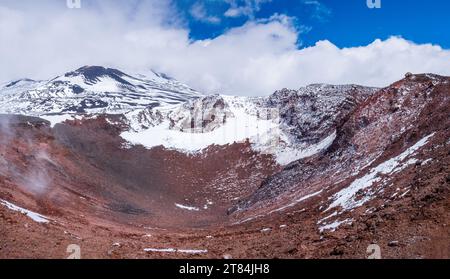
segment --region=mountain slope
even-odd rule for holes
[[[207,96],[189,101],[182,105],[167,109],[152,108],[141,111],[134,111],[125,115],[129,120],[130,129],[122,133],[122,137],[133,144],[141,144],[149,148],[161,145],[168,148],[190,153],[200,151],[211,145],[227,145],[236,142],[244,142],[248,139],[254,150],[266,154],[272,154],[280,165],[286,165],[299,159],[311,156],[328,148],[335,138],[336,125],[341,118],[345,118],[355,107],[378,89],[352,85],[342,86],[320,85],[312,85],[298,90],[282,90],[268,97],[251,98],[219,95]]]
[[[200,93],[179,82],[164,75],[152,72],[145,76],[141,75],[132,76],[118,70],[96,66],[87,66],[46,81],[21,80],[9,83],[0,89],[0,106],[3,113],[9,113],[33,115],[40,115],[102,113],[122,113],[132,110],[153,107],[169,106],[179,104],[191,99],[201,97]]]
[[[308,86],[297,90],[281,90],[268,97],[258,97],[254,98],[217,95],[205,96],[162,74],[151,72],[149,76],[130,75],[118,70],[96,66],[87,66],[46,81],[23,80],[12,82],[0,89],[0,112],[38,116],[51,121],[53,125],[67,120],[85,117],[95,117],[100,114],[123,115],[120,121],[122,126],[127,126],[121,135],[128,141],[128,145],[141,144],[149,148],[162,145],[167,148],[189,153],[198,152],[212,145],[226,145],[245,142],[247,138],[255,151],[275,156],[279,164],[286,165],[294,161],[313,155],[326,149],[335,140],[335,123],[354,109],[357,104],[375,92],[377,88],[372,88],[353,85],[336,86],[320,84]]]
[[[449,258],[450,210],[450,78],[426,74],[411,75],[383,89],[350,86],[314,85],[296,90],[281,90],[268,97],[252,98],[215,95],[197,97],[173,106],[147,107],[120,113],[80,114],[56,125],[36,117],[9,115],[0,115],[0,230],[4,245],[0,247],[0,257],[65,257],[67,242],[82,245],[84,257],[107,258],[219,258],[230,255],[235,258],[364,258],[369,245],[375,243],[382,249],[383,258]],[[231,129],[228,125],[245,127],[242,132]],[[97,75],[88,75],[86,83],[94,82]],[[166,251],[194,251],[193,255]],[[23,86],[32,81],[19,81]]]
[[[382,90],[370,97],[351,114],[337,125],[337,137],[333,144],[324,154],[302,160],[290,165],[281,172],[265,181],[257,191],[245,201],[241,201],[231,212],[251,211],[254,216],[254,209],[263,214],[282,211],[302,203],[296,202],[309,195],[322,196],[322,201],[318,206],[324,217],[322,228],[326,228],[326,224],[342,222],[353,210],[370,212],[374,204],[385,206],[397,196],[403,198],[415,187],[416,182],[410,180],[399,182],[407,172],[424,172],[438,162],[447,164],[448,158],[448,146],[450,137],[449,122],[450,82],[449,78],[432,75],[413,75]],[[449,186],[444,177],[441,186],[445,188]],[[446,166],[439,175],[445,175]]]

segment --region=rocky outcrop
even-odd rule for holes
[[[186,103],[179,108],[169,114],[168,116],[170,123],[170,128],[184,132],[197,133],[205,133],[210,132],[223,125],[228,121],[226,120],[235,116],[230,109],[229,106],[221,96],[217,95],[213,95],[200,98]]]
[[[297,142],[301,142],[313,144],[317,143],[332,133],[345,117],[363,101],[376,92],[377,88],[364,87],[353,85],[343,85],[339,86],[322,84],[317,84],[294,90],[285,89],[276,92],[267,99],[267,106],[278,108],[283,127]]]

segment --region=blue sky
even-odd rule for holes
[[[369,9],[365,0],[322,0],[318,1],[300,0],[274,0],[260,3],[250,16],[227,17],[223,15],[230,7],[229,1],[219,0],[208,0],[204,1],[190,0],[177,0],[176,4],[178,8],[185,17],[190,30],[191,39],[201,39],[215,37],[229,29],[243,24],[251,17],[258,19],[267,18],[274,14],[284,14],[296,19],[297,27],[306,32],[301,35],[300,42],[304,47],[314,45],[317,41],[327,39],[339,47],[349,47],[366,45],[377,39],[386,39],[394,35],[419,43],[429,43],[438,44],[445,48],[450,48],[450,1],[442,0],[381,0],[381,9]],[[202,5],[205,13],[215,21],[200,20],[192,15],[192,8],[199,3]],[[241,7],[252,1],[234,1]]]
[[[381,0],[381,9],[368,9],[366,0],[107,0],[82,0],[80,9],[70,9],[64,0],[0,0],[0,83],[20,78],[47,79],[85,65],[102,65],[133,73],[154,70],[163,72],[202,92],[249,96],[266,95],[283,88],[298,88],[312,83],[353,84],[382,87],[403,78],[406,72],[419,73],[432,73],[450,76],[450,22],[449,18],[450,0]]]

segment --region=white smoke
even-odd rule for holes
[[[3,176],[33,194],[38,195],[45,194],[51,185],[52,181],[47,168],[52,165],[56,166],[45,146],[40,145],[33,137],[26,133],[16,133],[17,127],[13,126],[14,121],[13,116],[7,115],[0,115],[0,176]]]

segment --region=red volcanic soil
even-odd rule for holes
[[[49,217],[53,221],[48,224],[37,224],[27,217],[1,206],[2,234],[0,256],[9,257],[35,255],[32,251],[8,244],[11,236],[13,245],[22,235],[28,240],[39,240],[39,257],[61,257],[67,252],[63,249],[58,253],[50,252],[43,239],[48,239],[49,243],[57,239],[65,239],[77,243],[79,239],[98,237],[94,242],[99,243],[106,238],[108,251],[112,239],[133,236],[144,244],[162,246],[145,234],[162,235],[164,240],[174,232],[189,230],[201,231],[211,227],[219,227],[228,221],[227,209],[236,201],[252,194],[265,178],[281,170],[271,156],[258,154],[252,151],[249,143],[238,143],[228,146],[212,146],[198,155],[188,155],[160,147],[148,150],[140,146],[128,148],[119,136],[120,128],[109,125],[105,117],[57,125],[52,130],[44,120],[23,117],[15,118],[9,122],[10,136],[4,138],[1,153],[2,159],[7,163],[0,173],[0,198],[9,202]],[[85,249],[84,257],[104,257],[101,253]],[[35,226],[42,238],[30,237]],[[25,221],[16,229],[17,218]],[[145,255],[143,245],[136,253]],[[42,173],[44,177],[36,177],[34,171]],[[107,232],[108,237],[99,232]],[[88,245],[89,249],[98,245]],[[45,184],[38,187],[33,184]]]
[[[282,169],[271,156],[255,153],[248,142],[224,146],[212,146],[200,154],[189,155],[160,147],[148,150],[140,146],[128,147],[119,135],[123,127],[109,123],[121,120],[119,116],[100,116],[95,119],[67,122],[51,128],[47,122],[36,118],[0,115],[0,199],[48,217],[49,223],[37,223],[27,216],[0,204],[0,258],[67,258],[67,245],[74,244],[81,246],[81,258],[366,258],[369,244],[378,244],[383,258],[450,258],[450,78],[416,74],[377,92],[336,123],[337,139],[327,151],[291,164]],[[373,169],[402,154],[426,137],[430,139],[399,164],[403,167],[389,173],[377,173],[377,178],[370,187],[358,190],[354,201],[366,201],[354,208],[330,208],[336,195],[353,185],[355,181],[369,177]],[[333,229],[323,229],[334,222],[342,222]],[[179,249],[175,252],[156,251],[167,248]]]

